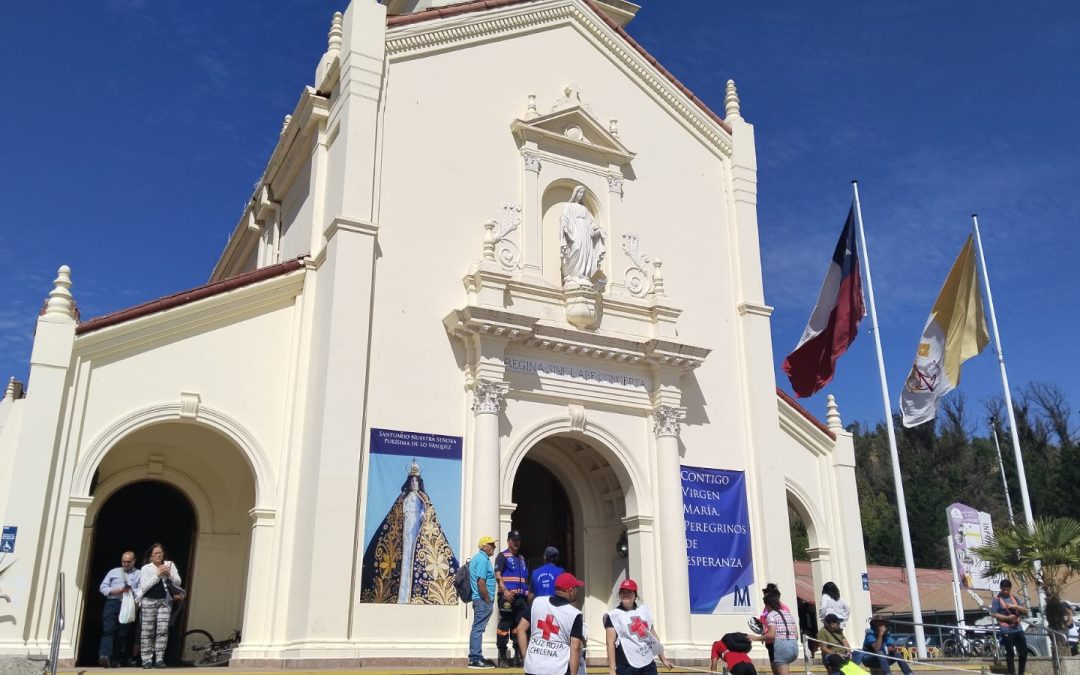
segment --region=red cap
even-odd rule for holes
[[[584,586],[584,582],[578,579],[572,574],[568,572],[564,572],[555,579],[555,586],[557,590],[568,590],[572,588]]]
[[[636,582],[632,579],[626,579],[619,585],[619,590],[629,590],[638,593],[638,586]]]

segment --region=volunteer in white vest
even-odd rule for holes
[[[519,622],[516,632],[519,647],[524,654],[524,670],[527,675],[580,675],[585,640],[583,614],[573,604],[577,595],[577,589],[585,584],[570,573],[564,572],[555,579],[555,596],[536,597]]]
[[[610,675],[653,675],[657,673],[655,658],[659,657],[664,666],[670,670],[673,666],[664,655],[664,648],[656,634],[653,611],[646,605],[638,602],[638,585],[633,579],[625,579],[619,587],[619,604],[612,610],[604,615],[604,625],[606,630],[607,656]]]

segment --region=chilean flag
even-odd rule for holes
[[[814,309],[797,347],[784,360],[782,367],[798,397],[809,397],[824,387],[833,378],[837,359],[845,352],[856,336],[859,322],[865,314],[859,266],[853,204],[829,266]]]

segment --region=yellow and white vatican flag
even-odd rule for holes
[[[973,238],[969,236],[950,272],[934,305],[920,340],[914,364],[906,380],[900,399],[904,427],[912,427],[934,419],[936,415],[938,399],[959,385],[961,364],[968,359],[979,354],[989,342],[977,272]]]

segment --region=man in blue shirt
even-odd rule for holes
[[[1027,655],[1027,648],[1026,639],[1022,623],[1022,616],[1028,613],[1028,609],[1020,604],[1016,597],[1012,593],[1012,583],[1008,578],[1001,580],[999,593],[994,597],[991,607],[991,616],[998,621],[999,628],[1006,651],[1007,666],[1009,675],[1023,675],[1025,670]],[[1019,652],[1019,672],[1014,667],[1014,652]]]
[[[864,655],[860,664],[868,668],[879,668],[883,675],[891,675],[891,665],[896,664],[905,675],[912,675],[912,671],[908,663],[890,647],[891,637],[887,627],[887,620],[882,616],[876,615],[871,618],[870,627],[866,629],[863,645]]]
[[[491,669],[495,667],[495,663],[482,657],[482,643],[484,631],[493,611],[493,603],[496,592],[496,582],[494,570],[490,558],[496,551],[496,540],[488,535],[480,538],[478,543],[479,553],[473,556],[468,565],[474,617],[469,643],[469,656],[468,669]]]
[[[135,554],[131,550],[122,553],[121,566],[110,570],[100,585],[99,590],[106,598],[103,614],[103,632],[99,647],[98,665],[104,667],[117,667],[129,665],[132,660],[132,641],[134,622],[123,624],[118,622],[122,601],[126,593],[131,595],[138,586],[140,574],[140,569],[135,567]]]
[[[537,568],[532,574],[530,580],[530,587],[528,600],[530,605],[534,597],[549,597],[555,595],[555,579],[566,570],[557,564],[560,554],[556,547],[548,546],[544,552],[545,564]]]

